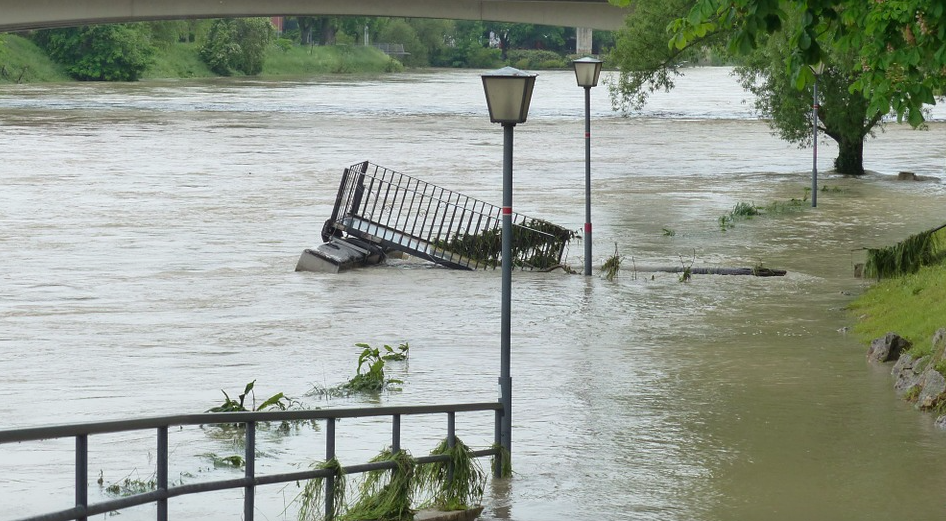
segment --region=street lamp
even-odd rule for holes
[[[482,75],[482,79],[491,122],[502,124],[504,130],[503,167],[502,227],[501,242],[502,274],[501,328],[501,374],[499,380],[500,401],[503,407],[503,413],[500,429],[500,442],[507,454],[511,454],[511,430],[512,398],[510,333],[512,255],[512,187],[513,131],[516,124],[525,122],[527,117],[533,91],[536,75],[508,67]],[[495,466],[495,476],[501,476],[503,472],[501,463]]]
[[[585,92],[585,215],[584,238],[585,245],[584,276],[592,276],[592,235],[591,212],[591,164],[590,157],[591,153],[590,136],[590,89],[597,85],[603,61],[592,58],[586,57],[573,61],[578,86],[583,87]]]
[[[817,207],[817,160],[818,138],[818,113],[819,109],[818,98],[818,79],[823,74],[825,66],[824,62],[820,62],[810,67],[814,75],[813,101],[812,110],[813,144],[812,192],[812,208]]]

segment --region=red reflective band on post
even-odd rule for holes
[[[585,139],[590,139],[590,132],[586,132],[585,135]]]
[[[814,105],[813,106],[814,109],[819,109],[820,107],[820,105],[816,104]]]
[[[504,207],[506,206],[502,207],[502,215],[512,215],[512,207]]]
[[[585,233],[591,233],[592,229],[592,224],[590,223],[585,223],[584,229]]]

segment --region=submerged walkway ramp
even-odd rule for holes
[[[347,235],[389,250],[396,250],[452,268],[469,270],[495,268],[501,265],[501,207],[431,184],[410,176],[365,161],[344,170],[332,215],[322,229],[322,239],[327,242]],[[523,269],[549,269],[559,266],[569,240],[575,237],[575,233],[555,224],[513,213],[513,266]]]

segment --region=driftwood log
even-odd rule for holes
[[[787,271],[767,268],[735,268],[713,267],[693,267],[688,269],[690,274],[733,275],[747,275],[764,277],[781,276],[786,275]],[[672,267],[647,267],[635,266],[632,271],[643,272],[654,272],[683,273],[686,269],[680,266]]]

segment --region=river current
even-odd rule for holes
[[[3,376],[0,428],[204,411],[255,380],[258,400],[281,391],[314,407],[470,402],[495,400],[499,370],[500,272],[455,272],[410,259],[339,274],[294,273],[301,250],[317,245],[345,166],[367,160],[496,204],[501,200],[502,129],[489,123],[478,71],[435,71],[370,77],[337,76],[278,81],[234,80],[1,86],[0,93],[0,364]],[[635,520],[692,521],[941,519],[946,512],[946,433],[894,394],[888,368],[868,365],[864,345],[843,331],[854,319],[843,308],[867,283],[852,276],[864,248],[886,245],[943,222],[946,117],[938,106],[926,132],[891,123],[865,147],[866,178],[853,180],[830,172],[836,148],[826,141],[819,148],[819,206],[738,222],[723,232],[717,220],[740,201],[761,205],[806,197],[813,151],[780,142],[756,115],[727,68],[689,70],[672,93],[655,95],[642,113],[626,117],[612,112],[606,86],[592,89],[593,222],[596,267],[616,251],[625,258],[617,280],[553,273],[514,272],[512,317],[513,479],[487,487],[484,520]],[[579,230],[584,220],[583,94],[571,72],[542,72],[538,78],[529,120],[515,128],[515,211]],[[70,441],[0,446],[0,519],[12,519],[71,506],[73,449]],[[322,399],[305,395],[313,386],[341,384],[355,372],[360,343],[411,345],[410,361],[389,366],[403,388],[376,398]],[[107,485],[128,478],[147,480],[153,472],[152,433],[92,437],[89,473]],[[215,468],[205,455],[239,452],[226,441],[197,428],[171,433],[171,480],[187,482],[238,476],[240,471]],[[322,431],[261,435],[259,473],[298,470],[322,458]],[[338,455],[343,464],[362,463],[389,443],[387,422],[340,422]],[[240,491],[172,498],[171,517],[179,519],[239,519]],[[636,272],[635,265],[785,268],[785,277],[696,276],[684,284],[678,274]],[[258,519],[295,519],[297,487],[261,487],[257,503]],[[422,456],[444,435],[440,421],[405,420],[403,445]],[[459,416],[458,436],[480,449],[492,441],[491,415]],[[153,506],[124,510],[120,519],[153,519]],[[896,181],[902,169],[935,179],[921,182]],[[572,244],[567,263],[581,267],[583,247]],[[108,497],[97,484],[89,484],[93,500]]]

